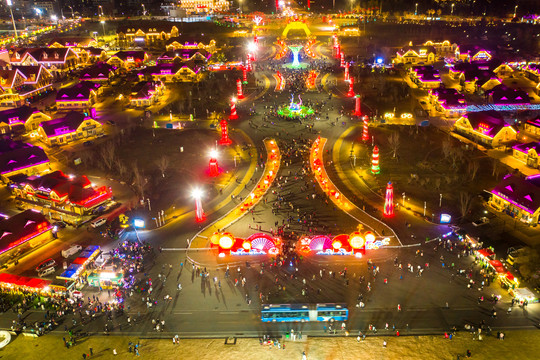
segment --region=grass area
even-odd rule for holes
[[[465,213],[471,221],[480,215],[481,203],[477,195],[482,195],[485,189],[490,189],[496,185],[505,169],[503,165],[497,165],[494,172],[493,160],[474,148],[461,143],[447,134],[433,127],[415,127],[381,126],[369,129],[380,149],[380,159],[381,173],[376,176],[369,175],[365,177],[374,190],[383,195],[388,181],[393,181],[395,201],[402,205],[402,193],[406,193],[406,207],[413,206],[417,212],[423,212],[423,204],[426,200],[428,217],[434,212],[436,217],[442,212],[450,213],[454,219],[459,218]],[[368,146],[360,145],[362,153],[366,161],[371,161],[371,144]],[[392,140],[398,135],[396,155],[394,159]],[[357,139],[361,137],[361,128],[352,134],[351,138]],[[442,206],[439,208],[440,194],[442,194]],[[466,194],[466,199],[462,200],[462,194]]]
[[[182,340],[179,345],[173,345],[172,340],[159,340],[139,339],[135,337],[92,337],[84,339],[69,350],[65,348],[61,336],[48,335],[37,339],[18,337],[0,351],[0,359],[23,359],[27,360],[53,358],[57,360],[82,358],[83,353],[89,354],[89,348],[92,347],[95,358],[110,359],[108,358],[123,359],[133,358],[134,354],[128,352],[128,343],[140,341],[140,349],[141,359],[167,359],[176,358],[206,360],[267,359],[301,359],[304,350],[309,360],[330,359],[381,359],[394,360],[414,359],[431,360],[456,359],[458,354],[464,359],[467,349],[471,351],[473,359],[532,359],[537,357],[540,341],[540,333],[536,331],[512,331],[507,333],[504,342],[488,336],[481,341],[473,341],[469,333],[460,333],[452,340],[446,340],[443,336],[369,337],[357,344],[355,337],[343,338],[311,338],[303,342],[286,342],[285,349],[259,345],[258,339],[238,339],[235,345],[224,345],[224,339]],[[119,354],[113,357],[113,348]],[[383,348],[383,341],[387,341],[387,347]]]

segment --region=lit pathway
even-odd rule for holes
[[[384,223],[357,207],[357,206],[343,195],[329,178],[325,168],[323,159],[324,149],[327,139],[320,137],[313,143],[310,154],[310,165],[317,181],[322,189],[328,196],[332,200],[335,205],[361,224],[366,228],[372,231],[380,237],[388,237],[391,241],[390,245],[402,245],[399,238],[392,229]],[[384,236],[382,233],[384,230]]]
[[[213,233],[219,230],[223,231],[228,227],[240,219],[252,209],[264,196],[271,186],[280,168],[281,157],[278,145],[274,139],[265,139],[264,142],[267,153],[267,159],[264,170],[258,182],[251,191],[250,196],[246,198],[239,204],[219,219],[211,224],[207,226],[194,236],[190,243],[190,248],[205,248],[209,246],[208,240]],[[224,201],[230,201],[230,199],[225,199]]]

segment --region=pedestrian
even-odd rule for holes
[[[87,356],[87,354],[85,353],[83,353],[82,356],[84,360],[86,360]]]
[[[93,348],[91,347],[89,348],[90,356],[93,356]]]
[[[117,351],[114,347],[113,351],[113,355],[115,355],[116,357],[117,353]]]
[[[305,351],[303,351],[302,356],[302,360],[307,360],[307,357]]]
[[[387,343],[384,339],[383,343],[383,347],[386,348],[387,347]]]

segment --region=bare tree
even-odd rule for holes
[[[455,147],[450,151],[450,155],[449,155],[452,161],[452,168],[457,169],[458,165],[458,164],[461,160],[463,156],[463,152],[461,148],[459,147]]]
[[[449,139],[445,139],[442,143],[442,151],[445,158],[446,159],[450,156],[452,148],[452,147],[451,143]]]
[[[437,190],[440,190],[441,184],[441,178],[436,178],[435,181],[435,186]]]
[[[393,153],[393,158],[395,158],[397,154],[397,152],[400,146],[400,136],[398,132],[394,132],[389,136],[388,141]]]
[[[127,175],[128,171],[127,167],[124,162],[124,161],[117,157],[115,160],[115,166],[120,177],[120,178],[124,178]]]
[[[137,191],[137,195],[142,199],[144,198],[144,192],[146,184],[146,180],[141,172],[138,167],[137,163],[135,163],[132,170],[133,172],[133,185]]]
[[[479,169],[479,165],[478,161],[474,160],[471,160],[468,165],[468,172],[471,178],[471,181],[474,181],[476,177],[477,173]]]
[[[108,141],[101,147],[99,153],[103,161],[103,162],[108,170],[112,170],[113,166],[115,162],[116,154],[116,146],[115,142],[111,141]]]
[[[169,163],[169,159],[167,156],[163,155],[158,159],[156,160],[156,164],[159,170],[161,171],[162,177],[165,177],[165,173],[169,166],[170,162]]]
[[[460,210],[462,217],[462,222],[464,219],[471,207],[472,201],[472,197],[470,193],[466,192],[460,192]]]
[[[494,178],[496,179],[498,178],[500,174],[503,169],[498,159],[493,158],[492,161],[492,176],[496,177]]]

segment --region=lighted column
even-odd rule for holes
[[[356,95],[355,98],[355,110],[353,115],[357,116],[361,116],[361,100],[360,95]]]
[[[345,67],[345,56],[343,52],[340,52],[340,67]]]
[[[394,214],[393,193],[393,187],[392,182],[388,182],[386,189],[385,203],[384,208],[384,215],[387,217],[392,217]]]
[[[348,81],[350,80],[349,75],[349,64],[348,61],[345,65],[344,81]]]
[[[291,67],[296,68],[297,68],[300,66],[299,59],[299,51],[304,47],[300,46],[288,46],[291,51],[293,55],[293,62],[291,66]]]
[[[354,97],[355,95],[353,87],[354,82],[354,78],[350,78],[349,83],[349,90],[347,94],[347,97]]]
[[[212,150],[210,153],[209,167],[208,172],[209,172],[209,176],[214,177],[218,176],[219,174],[219,170],[217,158],[217,152],[216,150]]]
[[[231,101],[230,108],[230,114],[229,118],[230,120],[234,120],[238,119],[238,117],[235,102],[236,104],[236,100],[234,97]]]
[[[242,87],[242,83],[240,79],[237,79],[237,98],[239,99],[243,99],[244,97]]]
[[[378,146],[375,146],[373,150],[372,159],[372,165],[371,170],[372,174],[378,174],[380,173],[379,160],[379,150]]]
[[[202,222],[204,221],[206,217],[203,209],[201,200],[202,196],[203,195],[201,190],[199,189],[194,189],[192,193],[192,195],[195,199],[196,211],[196,221],[198,222]]]
[[[364,116],[363,119],[363,126],[362,141],[367,141],[369,140],[368,127],[368,120],[369,120],[368,116]]]
[[[219,142],[222,145],[230,145],[232,142],[228,135],[228,122],[224,119],[220,121],[221,134],[221,138]]]
[[[243,84],[247,84],[248,83],[247,78],[247,70],[245,66],[242,67],[243,77]]]

